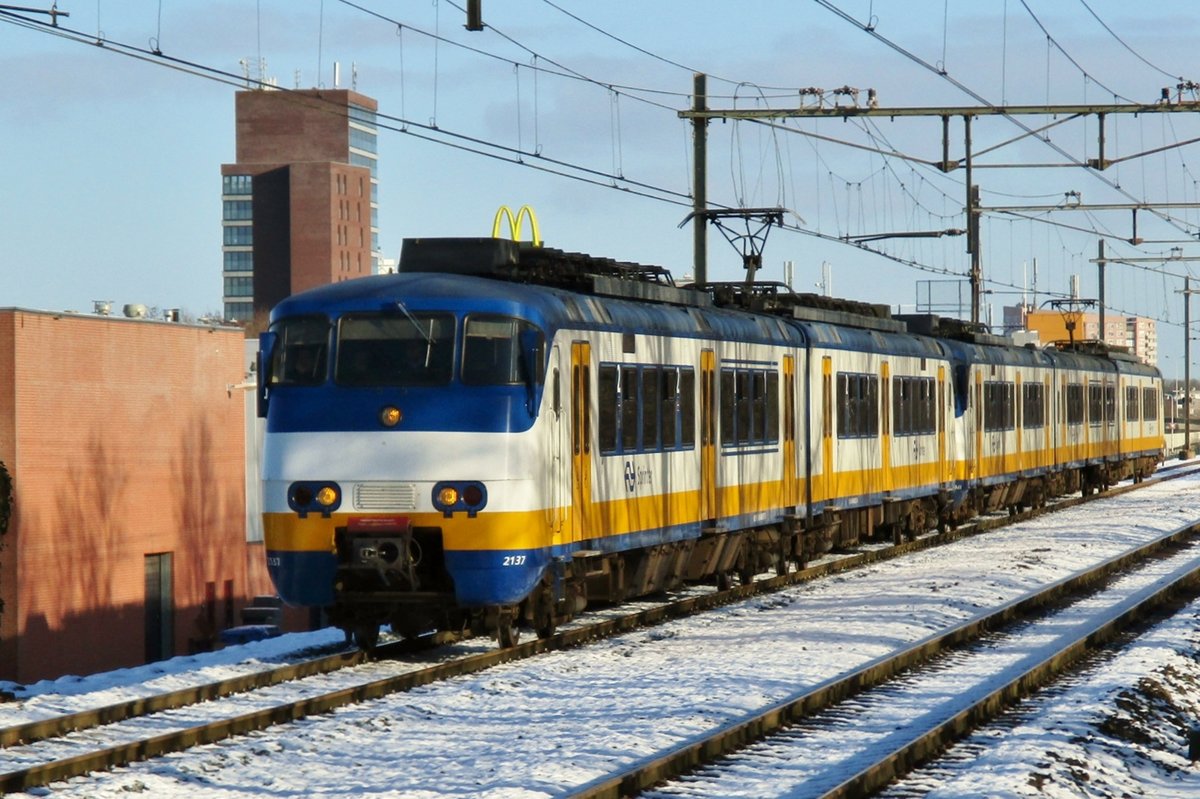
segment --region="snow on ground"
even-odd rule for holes
[[[288,634],[265,640],[224,648],[218,651],[174,658],[140,666],[89,675],[71,675],[26,685],[0,681],[0,690],[15,694],[16,702],[0,703],[0,726],[8,726],[86,709],[96,708],[192,686],[215,682],[275,667],[285,662],[293,662],[336,651],[346,638],[340,630],[328,628],[312,632]]]
[[[1185,478],[1028,522],[1006,530],[740,603],[702,617],[637,631],[572,651],[549,654],[217,744],[29,792],[35,796],[124,797],[133,791],[171,799],[316,796],[537,798],[556,795],[778,701],[932,633],[1082,569],[1195,518],[1200,496],[1200,478]],[[1063,789],[1053,796],[1099,795],[1067,792],[1089,784],[1071,771],[1108,752],[1105,779],[1122,774],[1121,751],[1135,751],[1131,741],[1102,746],[1104,718],[1115,732],[1133,728],[1117,719],[1124,702],[1097,691],[1087,703],[1102,711],[1096,718],[1061,711],[1051,717],[1068,725],[1028,734],[1035,757],[981,762],[986,770],[1015,769],[1013,796],[1037,795],[1036,783]],[[992,782],[967,765],[950,796],[993,796]],[[1124,773],[1157,775],[1160,762],[1148,753]],[[61,685],[31,686],[23,702],[53,696]],[[1111,686],[1118,691],[1151,684],[1135,676],[1122,681],[1118,670]],[[1185,636],[1162,646],[1194,652],[1194,641]],[[1146,679],[1175,684],[1153,672],[1166,661],[1147,662]],[[1197,698],[1178,699],[1179,716],[1194,713]],[[136,683],[128,670],[112,680],[124,691]],[[105,676],[88,677],[94,691],[104,691]],[[240,646],[216,654],[235,663]],[[178,664],[189,670],[208,656]],[[148,668],[172,669],[174,661]]]

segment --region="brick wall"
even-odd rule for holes
[[[225,618],[225,583],[232,581],[234,603],[239,607],[256,593],[273,593],[260,567],[261,549],[245,542],[244,399],[241,390],[228,388],[243,381],[243,338],[241,330],[97,317],[12,311],[0,313],[0,329],[11,327],[11,359],[16,372],[11,402],[0,397],[0,437],[7,425],[14,426],[18,455],[15,477],[20,507],[19,524],[0,560],[17,575],[15,607],[4,608],[2,650],[15,649],[15,658],[0,659],[0,677],[25,681],[145,662],[146,555],[172,553],[174,653],[185,655],[196,639],[209,635],[205,599],[211,583],[218,630]],[[0,375],[5,365],[0,332]]]

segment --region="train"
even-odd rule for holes
[[[886,306],[795,293],[777,282],[676,285],[668,270],[499,238],[405,239],[397,273],[359,278],[301,292],[277,304],[259,341],[258,408],[265,421],[261,469],[264,537],[268,569],[280,596],[289,604],[319,609],[361,647],[376,647],[382,624],[403,637],[491,634],[504,646],[516,645],[522,627],[547,637],[591,603],[615,603],[701,581],[726,586],[870,540],[903,540],[983,514],[1042,506],[1054,496],[1103,490],[1121,479],[1143,480],[1164,457],[1162,375],[1125,352],[1091,342],[1025,347],[961,321],[929,315],[893,315]]]

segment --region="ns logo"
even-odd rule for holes
[[[635,492],[639,486],[648,486],[652,484],[652,473],[650,469],[646,468],[635,468],[634,464],[630,461],[626,461],[624,465],[624,473],[625,487],[630,493]]]

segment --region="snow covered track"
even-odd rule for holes
[[[222,701],[204,703],[172,719],[139,719],[126,727],[136,728],[136,736],[126,730],[123,741],[107,727],[71,737],[57,748],[15,747],[0,753],[0,790],[12,791],[147,758],[277,724],[286,726],[223,744],[218,750],[251,748],[255,755],[284,751],[258,744],[264,735],[270,740],[307,740],[314,726],[341,725],[340,716],[367,717],[377,714],[410,716],[409,708],[427,708],[405,722],[426,731],[394,735],[395,742],[440,739],[447,726],[428,727],[427,722],[445,715],[448,706],[454,719],[470,724],[494,717],[487,711],[497,684],[503,697],[514,685],[531,686],[529,674],[552,674],[553,702],[535,712],[539,694],[521,702],[524,689],[509,696],[519,702],[502,714],[526,722],[500,735],[497,753],[507,765],[514,761],[513,745],[550,719],[560,719],[563,707],[574,709],[607,695],[604,685],[620,685],[606,708],[580,712],[588,719],[634,716],[654,721],[680,691],[709,696],[710,686],[690,688],[673,678],[665,684],[652,679],[654,711],[625,709],[631,676],[630,646],[645,646],[651,669],[665,662],[680,665],[672,653],[674,640],[712,635],[717,647],[707,658],[702,670],[708,674],[720,662],[721,680],[738,686],[734,697],[715,696],[702,712],[684,715],[697,727],[662,725],[648,737],[655,745],[637,744],[623,751],[638,753],[597,766],[589,753],[607,751],[603,745],[583,748],[576,756],[587,763],[569,778],[549,780],[553,795],[589,783],[684,739],[694,739],[713,726],[704,719],[725,727],[762,707],[779,703],[802,687],[832,682],[834,672],[879,659],[894,645],[909,645],[953,622],[964,621],[981,607],[995,608],[997,598],[1010,603],[1064,574],[1058,568],[1030,570],[1062,548],[1078,549],[1075,568],[1091,567],[1101,556],[1112,557],[1191,517],[1200,484],[1195,478],[1155,488],[1158,479],[1136,487],[1149,489],[1116,499],[1135,487],[1126,485],[1091,498],[1118,502],[1108,511],[1075,510],[1062,515],[1063,523],[1048,521],[1060,515],[1051,514],[1024,526],[1065,529],[1066,533],[1007,533],[935,549],[932,545],[966,538],[972,531],[968,526],[942,536],[930,535],[893,547],[879,548],[818,563],[799,572],[759,581],[724,592],[695,596],[567,630],[553,637],[500,651],[479,639],[432,653],[441,662],[427,669],[425,663],[378,662],[271,689],[272,697],[259,690]],[[613,640],[583,650],[504,667],[497,676],[475,680],[445,680],[448,676],[470,674],[545,652],[566,649],[613,636]],[[756,689],[736,676],[743,667],[751,680],[751,669],[770,662],[786,663],[787,677],[767,681],[772,687]],[[826,649],[830,642],[850,660],[840,662],[837,671],[817,671],[802,664],[811,656],[802,650]],[[665,623],[710,608],[769,593],[773,596],[739,604],[704,618],[667,625],[667,629],[620,635],[638,628]],[[934,584],[907,560],[884,565],[889,557],[919,549],[929,550],[913,556],[919,560],[945,559],[950,562],[938,567]],[[494,771],[474,761],[461,773],[468,790],[448,789],[446,795],[479,796],[480,776]],[[558,750],[565,741],[589,734],[589,722],[558,729],[555,740],[534,747],[539,752]],[[176,770],[174,757],[137,767],[137,771],[178,773],[191,790],[198,787],[190,769]],[[926,618],[904,613],[900,632],[889,632],[879,626],[898,606],[898,602],[932,614]],[[109,777],[98,774],[76,784],[127,782],[130,769],[118,770]],[[382,734],[375,747],[391,745],[390,721],[371,722],[368,732]],[[776,633],[764,637],[759,625],[773,615],[789,616]],[[861,593],[856,587],[869,582],[876,573],[892,574],[884,588]],[[948,593],[958,578],[978,588],[956,602]],[[998,571],[1005,549],[1017,554],[1010,580]],[[341,707],[341,713],[291,726],[286,722]],[[410,697],[363,703],[370,699],[429,685]],[[1033,517],[1026,515],[982,520],[988,528]],[[619,667],[605,681],[592,670],[607,670],[615,650]],[[425,781],[429,774],[426,763],[413,775],[401,778],[401,782]],[[467,699],[429,704],[429,696],[452,696],[465,691]],[[440,749],[455,750],[456,742],[420,747],[427,757]],[[935,553],[957,549],[967,554],[961,565],[950,556]],[[209,747],[177,757],[208,759]],[[853,631],[864,614],[871,618],[862,634]],[[406,755],[393,751],[387,762],[389,770]],[[1019,595],[1006,593],[1005,583],[1024,586]],[[973,564],[987,566],[978,576],[968,576]],[[829,612],[844,605],[846,615],[839,620]],[[1131,512],[1147,521],[1136,525],[1127,520]],[[827,619],[833,634],[813,626]],[[832,574],[822,587],[809,579]],[[1055,505],[1055,511],[1079,502],[1069,500]],[[455,775],[457,766],[448,765],[442,775]],[[265,779],[283,780],[280,770]],[[93,750],[106,747],[112,751],[106,756]],[[576,674],[585,681],[571,688]],[[872,609],[875,597],[885,601]],[[460,778],[448,776],[451,786]],[[54,786],[55,792],[72,788]],[[316,751],[305,758],[321,757]],[[767,639],[775,643],[764,649]]]
[[[235,677],[76,712],[0,728],[0,748],[32,743],[78,731],[187,706],[310,676],[358,665],[366,661],[368,656],[360,650],[340,652],[330,655]]]
[[[1140,621],[1186,596],[1200,594],[1200,558],[1193,541],[1200,527],[1197,521],[1040,591],[883,658],[817,688],[639,764],[621,774],[589,784],[571,796],[589,799],[628,797],[697,769],[701,770],[652,793],[656,796],[736,796],[741,786],[754,785],[753,795],[811,796],[832,799],[868,796],[940,753],[952,743],[1000,714],[1004,709],[1048,683]],[[1055,605],[1103,581],[1114,582],[1064,610]],[[1022,627],[991,639],[997,629]],[[952,651],[973,643],[969,653]]]

